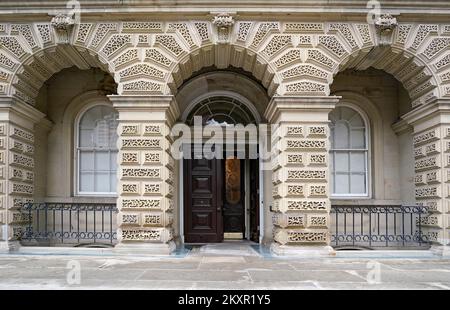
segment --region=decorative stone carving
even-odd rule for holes
[[[58,14],[52,18],[51,23],[55,31],[58,45],[59,44],[68,44],[72,29],[75,21],[74,20],[73,15],[63,14]]]
[[[419,47],[428,35],[432,32],[437,33],[438,29],[438,26],[436,25],[420,25],[418,28],[416,35],[413,42],[411,46],[414,49],[418,49]]]
[[[33,33],[30,25],[26,24],[15,24],[11,25],[11,34],[19,34],[23,36],[23,37],[27,42],[31,49],[33,49],[37,47],[38,46]]]
[[[218,43],[224,43],[228,42],[229,38],[230,30],[233,26],[234,24],[234,20],[232,16],[227,13],[220,13],[215,16],[214,17],[212,23],[217,27],[218,37]]]
[[[173,53],[174,56],[178,56],[184,52],[183,48],[180,45],[172,35],[157,35],[155,40],[155,44],[156,43],[163,47],[170,52]]]
[[[199,36],[202,41],[202,42],[210,40],[209,30],[208,25],[206,22],[195,22],[194,24]]]
[[[2,37],[4,36],[0,37],[0,46],[4,47],[5,48],[17,58],[19,59],[23,57],[22,56],[26,54],[26,51],[18,41],[16,37],[8,36]]]
[[[242,42],[246,42],[250,32],[251,27],[253,23],[251,22],[240,22],[239,25],[237,37],[237,40]]]
[[[275,61],[275,66],[281,69],[289,65],[296,63],[300,63],[301,61],[301,54],[300,49],[290,49],[289,51]]]
[[[392,35],[394,30],[398,25],[397,19],[391,15],[389,14],[382,14],[375,22],[375,26],[377,30],[377,32],[379,36],[379,44],[382,45],[389,45],[392,41]]]
[[[169,30],[174,30],[178,32],[189,47],[190,48],[194,48],[196,45],[191,35],[188,27],[186,23],[173,23],[169,24]]]

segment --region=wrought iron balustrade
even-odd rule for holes
[[[52,245],[65,244],[74,246],[81,245],[110,245],[114,244],[117,238],[117,226],[116,221],[117,209],[115,204],[79,203],[30,203],[24,205],[21,209],[23,216],[27,220],[24,226],[24,231],[21,238],[22,242],[28,245]]]
[[[419,206],[376,206],[332,206],[330,215],[331,221],[331,245],[336,248],[367,248],[371,249],[382,248],[404,248],[408,247],[413,248],[428,248],[429,246],[426,235],[422,232],[421,219],[427,215],[427,208]]]

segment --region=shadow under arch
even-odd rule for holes
[[[401,83],[407,92],[411,100],[412,109],[424,103],[431,98],[437,98],[441,97],[438,80],[434,71],[430,65],[420,54],[415,54],[407,50],[392,46],[375,46],[371,48],[360,49],[350,54],[339,64],[338,68],[333,74],[333,80],[339,73],[349,69],[354,69],[358,71],[362,71],[372,67],[384,71],[392,76]],[[331,81],[330,86],[334,82]]]

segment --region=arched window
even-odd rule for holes
[[[95,105],[82,113],[77,125],[76,153],[77,163],[77,193],[81,195],[110,195],[116,193],[116,182],[117,160],[117,138],[118,114],[112,107],[105,105]]]
[[[331,191],[333,196],[337,197],[350,196],[365,197],[369,195],[369,181],[368,156],[369,152],[368,133],[368,127],[366,122],[360,113],[355,109],[345,106],[339,106],[330,113],[330,127],[331,131],[330,138],[331,146],[330,150],[331,176]]]

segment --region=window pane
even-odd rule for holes
[[[349,154],[346,152],[336,152],[335,159],[335,170],[338,172],[348,172],[349,170]]]
[[[109,183],[110,179],[109,177],[109,173],[99,172],[96,173],[95,187],[95,191],[98,192],[110,192],[110,188]]]
[[[117,190],[116,186],[117,182],[117,177],[115,173],[111,173],[113,174],[110,174],[110,182],[111,186],[109,191],[112,192],[116,192]]]
[[[352,127],[364,127],[364,121],[360,114],[359,113],[355,111],[355,114],[349,119],[349,123],[350,123]]]
[[[81,147],[92,147],[94,146],[93,139],[93,131],[89,129],[80,129],[79,136],[79,142]]]
[[[357,113],[356,111],[348,107],[339,107],[340,117],[339,117],[340,119],[350,121]]]
[[[352,152],[350,156],[351,160],[351,171],[354,172],[360,172],[365,173],[366,171],[365,156],[365,152]]]
[[[366,145],[365,140],[365,130],[363,129],[352,129],[351,132],[351,148],[354,149],[365,149]]]
[[[80,175],[80,191],[83,192],[94,192],[94,174],[91,172],[81,172]]]
[[[335,183],[335,194],[348,194],[349,192],[349,176],[348,174],[338,173],[336,174]]]
[[[96,167],[96,171],[109,171],[110,167],[110,162],[109,152],[97,151],[95,155]]]
[[[349,144],[349,133],[348,126],[343,122],[337,122],[335,128],[335,139],[334,148],[339,149],[347,149],[350,147]]]
[[[84,192],[116,192],[117,148],[117,139],[118,113],[111,107],[103,105],[98,105],[86,111],[80,119],[78,147],[85,147],[92,148],[92,151],[80,151],[79,166],[80,171],[79,176],[79,191]]]
[[[351,194],[359,194],[363,195],[366,194],[366,181],[365,174],[357,174],[353,173],[351,176]]]
[[[81,171],[87,171],[85,170],[92,171],[94,170],[94,157],[93,152],[89,151],[81,151],[80,154],[80,167]]]

